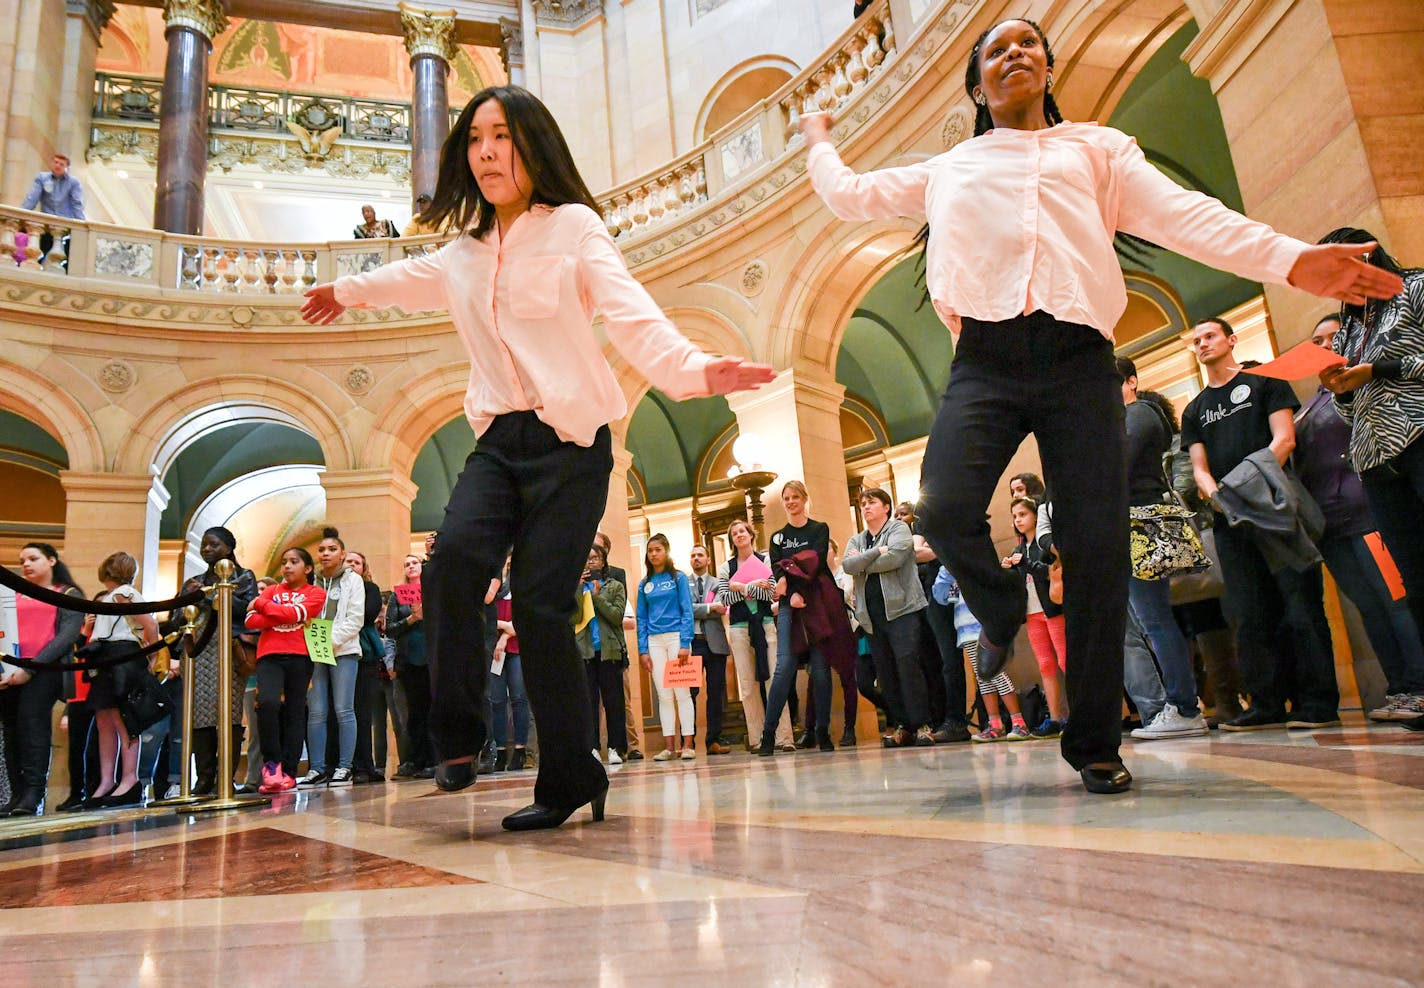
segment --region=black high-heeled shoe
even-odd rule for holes
[[[514,831],[522,831],[557,828],[584,804],[579,804],[569,808],[553,808],[534,803],[505,817],[502,822],[503,829]],[[589,802],[592,812],[592,822],[602,822],[605,817],[605,807],[608,787],[606,783],[602,790]]]

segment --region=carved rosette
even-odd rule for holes
[[[967,107],[959,106],[950,113],[942,129],[941,136],[943,149],[947,151],[970,136],[973,129],[973,115]]]
[[[604,13],[604,0],[533,0],[533,7],[537,20],[548,25],[566,28],[578,27],[589,20]]]
[[[749,264],[742,273],[739,286],[741,293],[749,298],[759,296],[765,288],[769,273],[768,266],[762,260],[756,260]]]
[[[163,0],[165,22],[168,28],[185,27],[200,33],[210,41],[228,28],[229,24],[222,0]]]
[[[440,10],[430,10],[414,6],[402,0],[398,5],[406,48],[412,59],[422,55],[430,55],[443,60],[448,64],[453,63],[457,52],[455,36],[456,11],[452,9]]]
[[[363,365],[356,365],[349,369],[345,379],[345,387],[348,392],[356,396],[364,395],[370,391],[375,382],[374,374],[369,368]]]
[[[121,361],[115,360],[106,364],[98,371],[97,380],[103,390],[111,394],[121,394],[130,390],[136,382],[136,373],[129,365]]]

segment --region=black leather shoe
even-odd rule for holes
[[[856,736],[853,730],[847,729],[843,734],[839,742],[839,747],[855,747],[857,742]]]
[[[817,740],[814,734],[811,730],[806,730],[795,740],[795,745],[797,749],[810,749],[816,747]]]
[[[68,798],[54,808],[55,812],[73,812],[82,809],[86,796],[81,792],[71,793]]]
[[[12,803],[7,815],[11,817],[24,817],[38,815],[45,796],[44,789],[24,789]]]
[[[556,828],[568,819],[580,806],[576,806],[566,809],[545,807],[538,803],[534,803],[505,817],[502,822],[503,829],[514,831],[521,831]],[[607,790],[607,784],[589,803],[592,811],[592,822],[603,822],[605,815]]]
[[[1424,715],[1406,721],[1398,722],[1401,726],[1408,730],[1415,732],[1424,732]]]
[[[1012,639],[1005,645],[997,645],[991,642],[982,630],[978,639],[978,649],[975,661],[975,668],[981,682],[985,682],[995,677],[1004,669],[1012,654],[1013,643]]]
[[[1097,794],[1117,794],[1126,792],[1131,788],[1132,778],[1127,769],[1120,763],[1110,767],[1102,768],[1089,766],[1082,769],[1080,775],[1086,791]]]
[[[775,752],[775,736],[763,734],[759,746],[754,751],[755,754],[762,757],[767,757],[774,756]]]
[[[833,752],[835,749],[833,745],[828,731],[823,733],[819,733],[817,737],[817,744],[820,751],[825,752]]]
[[[437,787],[442,791],[451,793],[460,791],[471,786],[475,783],[477,775],[477,767],[475,762],[472,760],[454,763],[443,763],[436,768],[434,777]]]
[[[141,806],[143,802],[143,785],[135,783],[128,791],[121,794],[108,796],[99,801],[100,808],[111,809]]]

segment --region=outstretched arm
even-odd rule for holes
[[[447,308],[445,294],[446,270],[442,260],[446,255],[445,250],[386,265],[362,274],[343,277],[334,282],[316,286],[306,292],[300,315],[307,323],[326,326],[339,317],[348,307],[377,308],[396,306],[409,313]]]
[[[841,220],[871,220],[904,217],[922,220],[925,216],[925,194],[931,170],[927,163],[857,174],[844,164],[830,142],[830,114],[812,113],[801,118],[801,127],[808,144],[808,169],[813,187],[832,212]]]

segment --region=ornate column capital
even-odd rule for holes
[[[601,16],[604,12],[604,0],[531,0],[537,21],[564,28],[576,28],[596,16]]]
[[[511,73],[514,66],[522,68],[525,63],[524,56],[522,23],[520,19],[501,17],[499,23],[501,38],[500,54],[507,75]]]
[[[449,64],[453,62],[456,55],[456,44],[454,39],[456,11],[452,9],[432,10],[414,6],[402,0],[398,5],[406,49],[412,58],[423,55],[435,56]]]
[[[215,37],[228,28],[229,22],[223,0],[164,0],[163,6],[165,22],[168,28],[186,27],[202,35],[211,42]]]
[[[115,12],[116,8],[115,0],[66,0],[67,12],[69,16],[83,17],[86,21],[96,38],[100,36]]]

